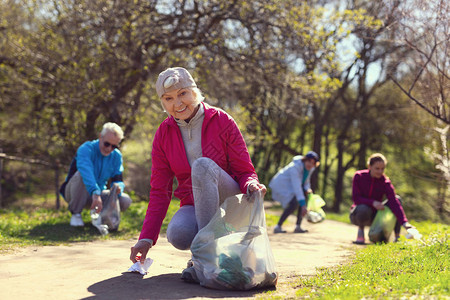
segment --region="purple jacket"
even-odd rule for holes
[[[178,186],[174,194],[180,201],[180,206],[189,205],[194,205],[191,178],[191,168],[188,161],[180,130],[173,117],[171,116],[162,122],[154,136],[152,150],[151,185],[149,204],[139,239],[152,239],[154,244],[156,243],[162,224],[167,212],[172,196],[173,178],[177,178]],[[243,137],[237,125],[231,116],[219,109],[204,103],[205,115],[202,127],[202,135],[201,140],[203,157],[207,157],[213,160],[239,184],[241,192],[245,194],[250,183],[254,181],[258,182],[258,178],[251,160]]]
[[[361,170],[356,172],[353,178],[352,193],[353,204],[352,208],[357,205],[366,204],[376,210],[373,206],[373,202],[376,201],[382,202],[385,196],[388,200],[387,205],[395,215],[398,221],[402,224],[408,221],[405,214],[402,206],[398,199],[395,196],[395,190],[389,178],[384,175],[380,178],[375,178],[371,176],[369,170]]]

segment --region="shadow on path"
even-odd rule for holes
[[[306,234],[293,234],[295,219],[286,223],[287,234],[273,234],[273,228],[268,229],[271,246],[277,266],[279,276],[276,290],[227,291],[208,289],[196,284],[186,283],[180,279],[181,273],[187,262],[191,257],[190,251],[181,251],[174,248],[167,240],[166,236],[161,236],[156,247],[152,248],[149,255],[154,261],[147,275],[127,272],[132,263],[129,259],[130,247],[135,244],[136,238],[127,240],[106,240],[76,243],[60,246],[29,247],[17,249],[12,254],[0,255],[0,299],[63,299],[209,299],[252,299],[259,296],[268,296],[280,299],[295,298],[295,292],[303,277],[314,275],[318,268],[332,267],[345,262],[352,254],[351,248],[356,246],[351,243],[357,231],[354,226],[329,220],[316,224],[305,223],[304,228],[310,231]],[[37,237],[48,228],[34,228],[33,235]]]
[[[228,291],[216,290],[202,287],[197,284],[184,283],[180,278],[180,273],[174,273],[164,274],[146,278],[142,275],[136,273],[124,272],[122,275],[98,282],[88,287],[88,291],[96,295],[82,299],[113,299],[120,295],[126,299],[175,299],[210,298],[239,298],[246,297],[251,298],[256,294],[263,292],[265,290],[239,291]]]

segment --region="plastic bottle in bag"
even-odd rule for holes
[[[91,221],[94,227],[96,227],[102,235],[106,235],[109,233],[108,228],[108,226],[104,224],[102,224],[102,220],[100,214],[97,213],[95,209],[91,209],[90,216],[91,214]]]
[[[97,213],[95,209],[91,209],[91,219],[92,223],[99,231],[103,235],[107,235],[110,231],[114,231],[118,230],[120,222],[120,206],[118,197],[117,192],[118,185],[113,184],[107,199],[103,200],[104,204],[101,212]]]

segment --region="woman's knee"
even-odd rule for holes
[[[176,248],[180,250],[186,250],[190,249],[192,241],[197,233],[198,229],[197,223],[195,217],[195,210],[194,206],[187,205],[180,208],[175,214],[169,224],[167,230],[167,238],[169,242]]]
[[[197,178],[208,177],[215,174],[214,170],[217,165],[214,161],[209,158],[205,157],[201,157],[197,159],[196,159],[192,165],[191,170],[191,176]]]
[[[132,200],[128,194],[124,193],[123,192],[119,198],[120,210],[122,211],[126,211],[131,204],[132,202]]]
[[[170,243],[176,248],[180,250],[189,250],[192,242],[195,236],[197,231],[192,228],[193,227],[184,226],[170,225],[170,223],[167,229],[167,238],[169,242]]]
[[[367,226],[371,225],[374,213],[371,207],[363,204],[361,205],[356,206],[352,213],[350,215],[350,219],[353,224],[359,226]]]

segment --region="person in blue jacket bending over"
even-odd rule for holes
[[[69,209],[72,214],[70,225],[76,227],[84,225],[81,215],[82,210],[85,208],[95,209],[98,214],[103,209],[103,203],[109,196],[109,191],[107,188],[108,181],[111,180],[111,185],[117,185],[117,192],[119,196],[120,210],[125,211],[130,205],[132,201],[128,194],[123,192],[125,186],[122,178],[123,166],[122,154],[119,150],[119,145],[123,137],[123,131],[117,124],[109,122],[104,124],[97,140],[89,141],[82,144],[78,149],[75,158],[72,160],[68,174],[60,189],[61,194],[69,205]]]
[[[277,172],[277,173],[270,181],[269,186],[272,190],[272,198],[283,206],[284,210],[277,224],[274,229],[274,233],[286,233],[286,231],[282,229],[283,222],[298,208],[296,227],[293,233],[304,233],[308,231],[301,228],[302,217],[304,217],[307,212],[306,203],[307,195],[312,192],[310,185],[310,178],[316,167],[320,165],[318,153],[310,150],[305,156],[299,155],[294,157],[292,161],[286,166]]]

